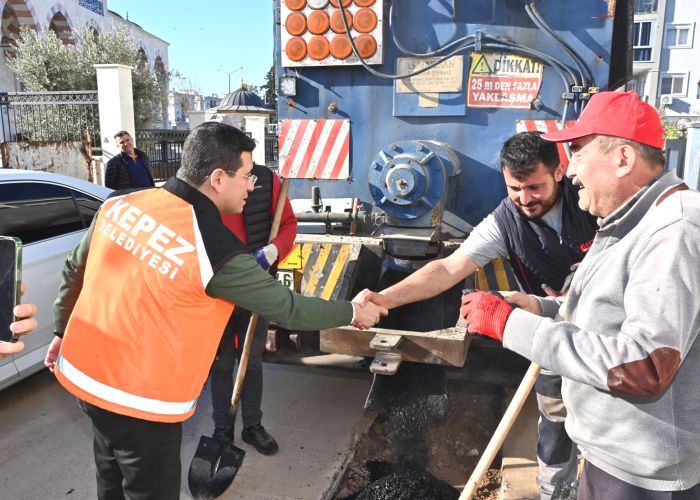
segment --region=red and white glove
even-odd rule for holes
[[[482,291],[476,291],[462,296],[462,305],[460,309],[460,315],[467,320],[467,330],[471,333],[477,333],[491,338],[500,342],[502,342],[504,330],[509,316],[514,308],[502,298]]]

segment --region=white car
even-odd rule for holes
[[[38,310],[38,330],[22,338],[26,348],[19,354],[0,360],[0,390],[42,369],[45,355],[49,344],[53,338],[53,303],[56,298],[62,269],[67,255],[75,246],[88,228],[96,212],[111,190],[102,186],[72,177],[50,173],[0,168],[0,235],[15,236],[23,240],[22,281],[27,285],[27,292],[21,301],[37,304]]]

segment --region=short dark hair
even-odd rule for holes
[[[131,135],[128,131],[124,130],[120,130],[122,131],[118,131],[114,136],[114,139],[117,139],[125,135],[129,135],[127,136],[131,137]]]
[[[184,143],[182,152],[181,165],[176,174],[177,178],[195,186],[200,186],[209,175],[217,168],[221,168],[232,171],[237,171],[242,164],[241,152],[252,152],[256,145],[255,141],[239,129],[226,124],[210,121],[195,127],[189,134]]]
[[[505,142],[501,151],[500,158],[501,168],[508,168],[509,172],[515,179],[522,181],[532,174],[536,169],[538,163],[542,162],[552,175],[560,163],[557,144],[543,140],[540,132],[522,132],[514,135]]]

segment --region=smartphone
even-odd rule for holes
[[[16,342],[17,338],[10,330],[9,325],[16,320],[13,310],[15,306],[20,303],[21,271],[22,267],[21,262],[22,243],[19,239],[14,237],[0,236],[0,341],[11,342]]]

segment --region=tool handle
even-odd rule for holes
[[[253,313],[250,319],[246,334],[242,352],[235,380],[231,403],[230,414],[235,417],[236,413],[242,391],[245,374],[246,372],[258,319],[258,314]],[[271,242],[277,235],[280,225],[289,187],[290,179],[285,177],[282,184],[274,214],[268,242]]]
[[[493,435],[465,486],[458,500],[470,500],[475,493],[478,485],[490,466],[513,425],[525,402],[532,389],[539,374],[541,367],[537,364],[533,362],[528,369],[516,392]]]

